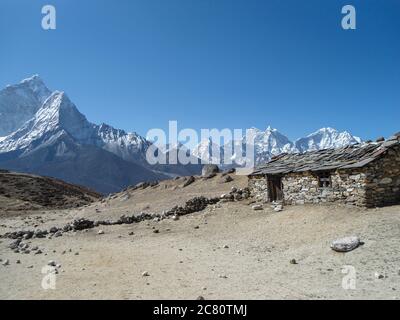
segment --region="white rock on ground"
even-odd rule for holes
[[[260,204],[256,204],[258,205],[253,205],[252,208],[254,210],[263,210],[263,206]]]
[[[348,252],[353,250],[357,248],[360,244],[360,240],[358,237],[354,236],[349,236],[351,237],[347,237],[339,239],[333,241],[331,245],[331,249],[338,252]]]

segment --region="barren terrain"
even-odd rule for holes
[[[400,206],[373,209],[351,208],[331,205],[309,206],[287,206],[280,212],[275,212],[268,203],[259,211],[252,210],[251,199],[241,201],[216,203],[201,211],[183,216],[178,220],[169,218],[158,221],[152,220],[126,225],[99,226],[91,229],[64,233],[59,237],[22,240],[32,248],[37,246],[43,253],[16,253],[8,247],[13,239],[0,238],[0,299],[195,299],[201,295],[206,299],[400,299]],[[48,229],[54,226],[60,227],[79,217],[98,220],[117,219],[121,216],[141,212],[160,213],[197,196],[218,197],[235,187],[244,188],[248,178],[232,175],[235,181],[224,183],[221,174],[207,181],[198,177],[194,183],[184,187],[185,179],[166,181],[152,187],[125,191],[81,208],[65,209],[43,209],[19,211],[3,211],[0,216],[0,234],[18,230]],[[365,244],[348,253],[337,253],[330,249],[331,240],[350,235],[358,235]],[[55,289],[44,290],[41,285],[43,277],[42,270],[50,260],[59,265]],[[342,288],[343,270],[345,265],[355,267],[356,289],[346,290]]]

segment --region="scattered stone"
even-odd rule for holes
[[[297,259],[292,259],[289,261],[291,262],[289,263],[294,265],[298,264],[296,260]]]
[[[386,277],[382,274],[377,272],[375,272],[375,278],[378,279],[383,279]]]
[[[198,300],[204,300],[206,299],[202,296],[199,296],[195,299]]]
[[[253,205],[252,208],[252,209],[257,211],[258,210],[263,210],[263,206],[260,204],[255,204],[257,205]]]
[[[224,245],[223,247],[224,249],[228,249],[230,247],[228,245]]]
[[[55,261],[54,260],[50,260],[47,265],[50,266],[56,267],[55,266],[57,265]]]
[[[142,273],[142,276],[144,277],[148,277],[151,275],[146,271]]]
[[[229,175],[227,175],[223,177],[222,176],[221,181],[223,183],[228,183],[234,181],[234,179]]]
[[[131,232],[127,235],[131,236],[134,235],[134,232]]]
[[[358,237],[354,236],[349,236],[351,237],[347,237],[333,241],[331,245],[331,249],[338,252],[348,252],[353,250],[357,248],[360,244],[360,240]]]
[[[37,255],[42,254],[42,252],[40,249],[38,250],[33,254]]]
[[[221,274],[217,276],[220,278],[226,279],[229,277],[225,276],[227,275]]]
[[[199,229],[199,226],[195,226],[194,229]]]
[[[2,264],[4,266],[10,265],[9,264],[9,260],[7,259],[3,261]]]
[[[204,165],[202,169],[202,176],[207,178],[218,173],[219,171],[219,167],[217,165],[209,164],[208,165]]]
[[[18,239],[10,243],[9,248],[13,250],[17,249],[19,246],[21,242],[21,239]]]
[[[158,231],[160,230],[157,229],[153,230],[153,233],[157,233],[156,234],[160,232]]]
[[[61,237],[63,235],[62,231],[57,231],[54,235],[54,237]]]
[[[188,186],[195,182],[195,177],[191,176],[185,181],[184,185],[183,183],[183,188],[187,187]]]
[[[179,220],[179,216],[175,215],[173,217],[172,215],[172,220],[176,221]]]
[[[16,260],[16,264],[21,264],[21,261],[20,260]]]
[[[103,235],[104,233],[104,231],[103,230],[99,230],[98,233],[99,235]]]

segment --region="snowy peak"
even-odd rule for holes
[[[255,128],[251,129],[254,136],[254,145],[257,153],[265,153],[267,152],[273,155],[279,154],[283,152],[290,152],[293,147],[293,143],[284,135],[280,133],[277,129],[275,129],[270,126],[268,126],[266,130],[262,131]]]
[[[68,134],[79,141],[89,138],[93,127],[77,109],[64,92],[55,91],[47,98],[41,107],[32,118],[23,125],[20,129],[6,137],[0,143],[0,152],[8,152],[16,150],[21,150],[30,147],[32,145],[38,145],[45,142],[52,135],[55,137],[62,133],[63,135]]]
[[[211,163],[216,164],[221,163],[221,160],[223,157],[222,151],[219,145],[213,142],[211,138],[210,138],[200,142],[199,144],[195,146],[192,152],[193,156],[200,159],[201,160],[205,163]]]
[[[21,86],[25,86],[31,90],[36,96],[38,100],[42,103],[44,103],[47,98],[51,95],[51,92],[44,83],[42,79],[37,75],[33,75],[32,77],[22,80],[20,83]]]
[[[51,95],[51,91],[47,88],[39,76],[33,76],[33,77],[22,80],[19,84],[8,86],[4,89],[0,91],[0,116],[1,120],[0,125],[0,136],[5,136],[19,129],[24,123],[32,118],[42,105],[47,98]]]
[[[340,132],[332,128],[328,127],[326,128],[322,128],[304,138],[298,139],[295,143],[296,148],[301,152],[320,150],[322,149],[339,148],[348,145],[356,144],[361,142],[361,139],[352,135],[346,131]]]

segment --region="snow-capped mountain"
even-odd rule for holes
[[[32,118],[45,101],[51,94],[51,92],[42,81],[39,76],[35,75],[35,76],[21,81],[19,84],[8,86],[4,89],[0,91],[0,137],[6,136],[18,129],[27,121]]]
[[[335,129],[329,127],[323,128],[307,136],[307,137],[296,140],[295,145],[297,150],[301,152],[311,151],[324,149],[339,148],[348,145],[356,144],[361,143],[361,139],[359,137],[353,136],[347,131],[339,132]]]
[[[223,150],[218,144],[213,142],[211,138],[202,141],[192,149],[192,155],[197,158],[201,160],[203,163],[207,163],[218,164],[222,163],[223,157]]]
[[[270,126],[269,125],[265,131],[255,128],[248,129],[248,135],[243,137],[242,141],[234,141],[222,147],[212,143],[211,140],[205,140],[195,147],[192,154],[204,161],[208,161],[212,160],[216,163],[224,165],[228,164],[224,160],[224,152],[229,150],[232,155],[230,159],[238,165],[243,165],[245,157],[249,157],[246,150],[248,142],[253,146],[250,148],[254,150],[254,160],[256,165],[262,164],[267,162],[274,156],[284,153],[290,153],[303,152],[333,148],[337,148],[352,144],[361,143],[361,139],[352,135],[346,131],[340,132],[332,128],[323,128],[311,134],[304,138],[301,138],[293,142],[286,136]],[[221,161],[216,161],[218,152],[219,152]],[[242,150],[242,156],[237,153]]]
[[[27,121],[23,123],[14,131],[0,138],[0,166],[13,170],[20,170],[28,172],[54,176],[75,183],[80,183],[105,193],[116,191],[128,185],[147,180],[164,179],[168,176],[183,175],[189,175],[201,172],[201,167],[179,165],[174,165],[166,167],[149,165],[146,160],[146,152],[151,143],[136,133],[128,133],[105,124],[97,125],[89,122],[71,101],[64,92],[55,91],[51,93],[37,75],[23,81],[19,84],[5,89],[0,97],[7,97],[2,100],[0,105],[8,107],[3,109],[4,115],[0,120],[0,124],[4,124],[3,119],[12,119],[14,112],[33,114]],[[83,157],[94,165],[104,167],[101,161],[107,161],[107,181],[93,181],[92,177],[82,178],[83,172],[78,173],[80,164],[75,161]],[[52,166],[60,168],[51,172]],[[71,172],[68,176],[63,176],[64,172]],[[87,172],[94,170],[86,167]]]
[[[105,193],[116,191],[133,183],[146,180],[163,179],[169,176],[197,174],[201,172],[201,165],[195,164],[199,159],[206,163],[213,163],[230,166],[229,160],[234,160],[237,165],[242,165],[245,158],[250,157],[245,152],[253,150],[256,165],[269,161],[273,156],[283,153],[299,152],[340,147],[361,142],[360,138],[352,136],[349,132],[340,132],[331,128],[323,128],[293,143],[283,134],[269,126],[265,131],[255,128],[249,129],[248,136],[241,140],[229,142],[222,147],[211,139],[204,140],[191,150],[180,143],[156,151],[165,153],[167,159],[175,159],[177,152],[184,152],[191,161],[190,164],[164,165],[165,164],[150,165],[146,160],[146,153],[152,143],[136,133],[128,133],[105,124],[97,125],[88,121],[64,92],[49,90],[39,76],[35,75],[0,91],[0,167],[52,176],[91,187]],[[249,136],[255,138],[250,146],[246,145]],[[92,175],[102,174],[101,179]]]

